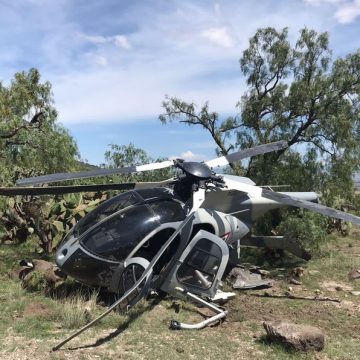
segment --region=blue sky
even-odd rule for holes
[[[67,127],[78,143],[82,158],[96,165],[104,161],[104,153],[109,143],[124,144],[133,143],[155,157],[181,156],[187,159],[208,159],[215,155],[215,147],[210,137],[203,130],[179,125],[161,125],[157,117],[162,111],[161,104],[166,94],[199,104],[209,99],[210,108],[225,116],[237,113],[235,106],[246,87],[240,72],[238,60],[257,28],[271,26],[278,28],[288,27],[290,36],[293,41],[297,38],[299,30],[305,26],[320,31],[329,31],[334,58],[360,49],[360,0],[260,0],[196,1],[180,0],[176,1],[154,0],[150,1],[98,0],[0,0],[0,80],[7,84],[15,72],[35,67],[39,68],[44,80],[52,82],[55,103],[59,113],[59,121]]]

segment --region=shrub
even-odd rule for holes
[[[277,228],[277,231],[281,234],[285,236],[285,238],[297,239],[302,246],[313,255],[319,255],[320,244],[323,243],[326,237],[326,229],[327,221],[325,217],[317,213],[311,212],[302,209],[298,209],[288,213],[288,216],[284,216],[284,219]]]

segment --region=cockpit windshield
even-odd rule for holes
[[[74,233],[77,237],[83,234],[85,231],[110,215],[129,206],[134,205],[143,201],[134,191],[131,191],[121,194],[110,199],[100,205],[85,217],[77,223],[74,229]]]
[[[114,260],[123,260],[140,241],[153,230],[160,225],[159,216],[153,213],[147,204],[140,204],[138,205],[129,207],[119,213],[109,217],[106,221],[100,223],[89,231],[84,237],[81,242],[87,249],[96,254]]]
[[[80,243],[87,249],[93,253],[103,257],[117,261],[122,261],[141,240],[162,224],[166,223],[182,221],[185,217],[185,212],[183,208],[183,204],[174,198],[173,195],[162,189],[155,188],[146,190],[130,191],[114,197],[100,205],[94,210],[82,219],[74,228],[74,237],[79,238]]]

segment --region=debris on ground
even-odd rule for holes
[[[216,303],[223,304],[227,302],[229,300],[235,297],[236,295],[235,293],[231,292],[224,292],[218,289],[215,295],[211,300]]]
[[[353,270],[349,272],[348,276],[349,280],[353,280],[360,279],[360,269],[353,269]]]
[[[270,275],[270,271],[262,269],[257,269],[251,272],[256,273],[262,275],[264,277],[268,277]]]
[[[262,279],[261,275],[258,273],[253,273],[250,271],[240,267],[236,267],[231,270],[228,276],[229,281],[232,283],[234,289],[253,289],[261,287],[272,287],[274,282],[273,280],[269,279]],[[256,269],[257,272],[260,270]]]
[[[292,278],[288,281],[292,284],[297,285],[302,285],[302,282],[297,280],[293,278]]]
[[[319,351],[324,348],[324,335],[322,331],[318,328],[313,326],[305,325],[300,325],[286,321],[278,320],[274,321],[263,322],[264,327],[270,340],[280,343],[286,347],[292,350],[301,351],[305,351],[314,350]]]
[[[252,296],[259,297],[281,298],[293,299],[298,300],[303,300],[322,301],[327,301],[340,303],[342,301],[339,299],[335,298],[315,296],[313,297],[309,296],[305,296],[295,295],[291,293],[293,290],[290,286],[287,291],[283,294],[277,294],[273,293],[265,292],[262,294],[251,294]]]

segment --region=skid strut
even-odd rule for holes
[[[95,319],[90,322],[61,342],[57,345],[52,348],[53,352],[59,349],[65,344],[72,339],[76,337],[99,321],[108,314],[130,296],[142,283],[152,271],[154,267],[161,257],[165,251],[171,244],[176,238],[176,237],[185,226],[193,221],[194,213],[192,213],[181,223],[179,227],[163,245],[144,271],[140,278],[136,281],[132,287],[124,293],[122,297],[116,301],[103,313]]]
[[[177,286],[176,290],[180,292],[187,297],[192,300],[210,309],[215,312],[215,315],[201,322],[194,324],[187,324],[179,322],[175,320],[170,320],[170,329],[174,330],[193,329],[201,329],[218,321],[225,318],[228,312],[218,307],[211,303],[206,301],[192,293],[185,290]]]

